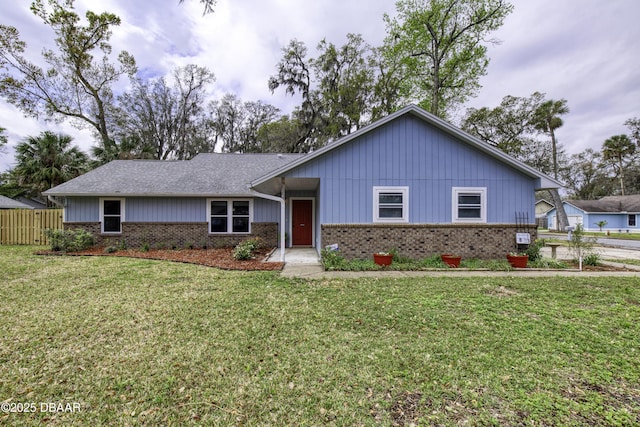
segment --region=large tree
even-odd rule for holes
[[[569,113],[569,108],[565,99],[559,100],[548,100],[542,103],[537,109],[535,115],[535,124],[538,130],[549,136],[552,146],[553,177],[557,180],[559,176],[559,167],[558,158],[559,146],[555,131],[564,124],[561,116]],[[549,191],[557,212],[558,226],[559,230],[565,230],[569,225],[568,219],[561,198],[557,189],[553,189]]]
[[[636,146],[627,135],[622,134],[610,137],[604,142],[602,151],[604,160],[611,160],[619,180],[620,184],[621,195],[625,196],[625,160],[630,156],[634,154],[636,150]]]
[[[401,58],[397,56],[387,54],[384,46],[373,48],[369,58],[370,66],[374,72],[375,79],[373,83],[371,114],[371,122],[375,121],[403,107],[405,100],[410,98],[406,92],[411,90],[406,83],[406,67]]]
[[[384,86],[376,84],[376,73],[382,59],[358,34],[348,34],[346,43],[341,48],[324,39],[317,45],[318,57],[308,57],[308,50],[305,44],[294,39],[283,50],[283,57],[277,65],[277,73],[269,79],[269,87],[272,92],[279,88],[283,88],[287,94],[301,96],[301,104],[292,112],[290,123],[300,127],[294,132],[299,137],[291,149],[296,152],[304,152],[323,146],[329,141],[346,135],[369,123],[374,115],[380,115],[380,109],[376,106],[383,100],[375,94],[388,95],[383,92],[376,92]]]
[[[558,143],[555,131],[563,125],[564,123],[561,116],[569,113],[569,108],[565,99],[559,100],[548,100],[539,105],[535,113],[535,124],[537,129],[549,136],[553,147],[552,157],[553,161],[553,175],[555,179],[558,179]]]
[[[221,100],[210,103],[209,110],[212,132],[215,138],[215,143],[224,152],[241,152],[248,153],[271,152],[275,147],[284,148],[279,144],[264,143],[260,135],[260,128],[274,121],[279,116],[280,110],[272,105],[259,101],[242,102],[240,98],[232,94],[226,94]],[[278,151],[289,151],[283,149]]]
[[[479,80],[486,72],[488,62],[486,42],[489,34],[501,26],[505,18],[513,9],[512,5],[503,0],[400,0],[396,3],[397,17],[391,18],[385,14],[387,29],[385,44],[387,54],[401,58],[405,65],[411,93],[420,106],[440,117],[446,118],[450,112],[476,94],[480,87]]]
[[[25,115],[59,120],[70,119],[77,124],[94,128],[103,146],[107,147],[113,144],[110,135],[109,122],[114,110],[114,98],[112,86],[123,75],[133,76],[136,70],[135,59],[124,50],[118,54],[117,65],[110,62],[112,50],[109,40],[114,26],[120,25],[120,18],[111,13],[96,14],[90,11],[86,12],[86,26],[80,23],[81,19],[74,10],[73,0],[49,0],[47,8],[41,0],[32,2],[31,10],[54,31],[56,50],[44,49],[42,55],[49,68],[44,69],[28,61],[25,51],[26,43],[20,40],[18,30],[12,26],[0,25],[0,95],[20,109]]]
[[[160,160],[189,158],[203,147],[203,138],[207,139],[207,130],[205,126],[204,104],[208,85],[214,81],[214,75],[206,68],[190,64],[174,70],[170,81],[162,77],[145,81],[138,79],[132,80],[132,89],[119,97],[121,112],[119,116],[117,136],[118,142],[125,138],[136,140],[141,146],[138,150],[142,153],[152,150],[154,158]],[[213,151],[212,147],[205,151]]]
[[[16,167],[11,171],[20,186],[30,189],[34,195],[38,195],[42,192],[78,176],[87,171],[88,167],[88,156],[76,146],[72,146],[72,137],[65,135],[46,131],[35,137],[28,137],[16,146]]]
[[[328,138],[337,138],[348,134],[366,124],[371,113],[374,71],[371,67],[371,63],[367,58],[371,51],[370,47],[363,39],[361,35],[348,34],[346,44],[341,47],[337,47],[332,43],[322,40],[317,47],[320,55],[312,61],[315,77],[318,82],[319,99],[321,103],[321,116],[324,132]]]
[[[283,153],[291,153],[296,152],[296,148],[298,148],[299,134],[301,126],[295,119],[291,119],[289,116],[285,115],[274,121],[264,124],[259,128],[257,136],[262,152]]]
[[[304,152],[316,146],[322,146],[314,141],[312,136],[318,127],[320,109],[317,91],[313,87],[313,76],[310,62],[307,57],[308,49],[304,43],[294,39],[290,41],[289,45],[283,49],[283,57],[277,65],[277,73],[269,78],[268,85],[272,93],[278,88],[284,87],[285,93],[293,96],[299,94],[302,99],[301,105],[295,109],[292,115],[295,124],[299,126],[295,133],[298,137],[291,148],[292,152]]]
[[[505,152],[549,175],[553,175],[555,169],[562,170],[566,165],[568,161],[562,147],[557,144],[555,148],[539,124],[540,109],[547,103],[544,93],[535,92],[528,97],[505,96],[497,107],[493,108],[486,107],[468,109],[462,120],[461,128],[469,133],[495,146]]]
[[[566,184],[572,198],[584,200],[594,200],[612,194],[614,187],[612,179],[607,174],[606,169],[603,165],[602,153],[589,148],[580,153],[573,154],[570,159],[570,167],[561,170],[561,177]]]
[[[507,153],[522,160],[526,160],[523,155],[529,145],[533,144],[538,131],[535,125],[535,114],[538,108],[544,100],[544,94],[536,92],[529,97],[517,97],[508,95],[503,98],[499,106],[494,108],[484,107],[478,109],[474,108],[468,109],[461,123],[462,129],[474,135]]]

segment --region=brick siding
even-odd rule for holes
[[[341,253],[348,259],[370,259],[374,252],[385,251],[393,248],[397,249],[400,255],[415,259],[419,259],[445,253],[454,253],[465,258],[489,259],[502,258],[508,253],[516,250],[515,238],[516,232],[523,231],[512,224],[405,224],[398,225],[377,224],[325,224],[321,226],[322,239],[323,245],[338,244]],[[537,233],[535,224],[531,224],[528,231],[531,235],[532,242],[536,239]]]
[[[117,246],[125,243],[127,247],[134,248],[140,247],[146,244],[153,248],[183,248],[191,246],[200,248],[204,246],[211,247],[231,247],[248,238],[261,237],[269,246],[276,247],[278,240],[278,223],[251,223],[252,234],[213,235],[208,233],[208,223],[204,222],[190,223],[142,223],[122,222],[122,233],[117,235],[101,233],[100,223],[74,223],[68,222],[63,225],[65,229],[83,229],[93,234],[97,246]]]

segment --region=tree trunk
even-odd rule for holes
[[[618,157],[619,171],[620,179],[621,191],[621,195],[624,196],[625,195],[624,180],[624,173],[622,157],[621,153]]]
[[[554,205],[556,209],[556,216],[558,224],[558,231],[566,231],[566,227],[569,225],[567,216],[563,205],[562,200],[557,189],[548,190],[551,197]]]

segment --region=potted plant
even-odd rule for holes
[[[509,253],[511,254],[507,254],[507,259],[510,265],[515,268],[526,268],[527,266],[529,256],[525,253]]]
[[[383,266],[387,266],[391,265],[393,258],[393,254],[392,254],[388,252],[376,252],[378,253],[374,253],[373,258],[374,256],[374,262],[378,265]]]
[[[441,257],[442,261],[450,267],[453,268],[458,268],[460,265],[461,260],[461,256],[453,254],[442,254]]]

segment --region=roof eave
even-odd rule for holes
[[[245,193],[42,193],[47,196],[62,197],[88,197],[111,198],[136,197],[168,197],[191,198],[241,198],[252,197],[252,193],[249,191]]]

